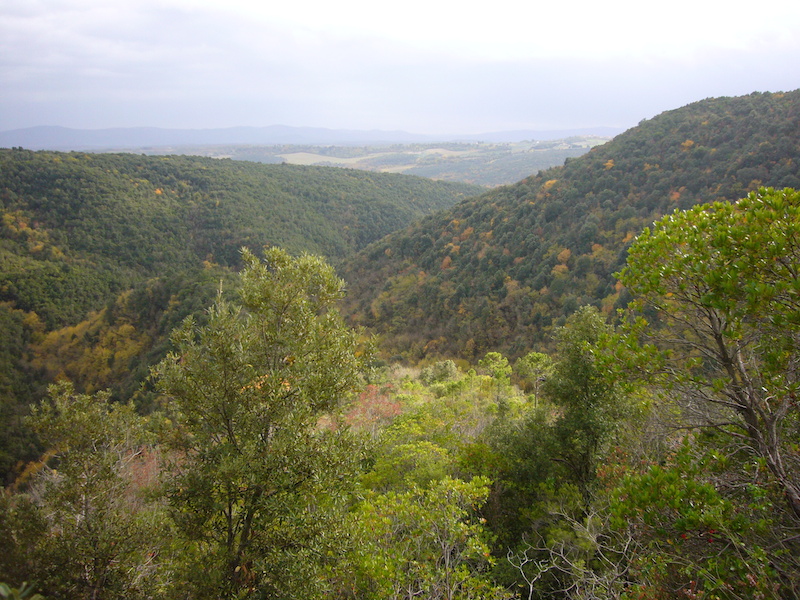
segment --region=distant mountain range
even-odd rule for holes
[[[42,126],[11,130],[0,132],[0,148],[22,147],[33,150],[85,151],[111,149],[137,149],[180,145],[245,144],[272,145],[281,144],[332,145],[363,145],[424,143],[454,141],[479,141],[495,143],[504,143],[528,140],[545,140],[560,139],[576,136],[596,136],[611,137],[622,132],[621,128],[603,127],[557,130],[527,130],[492,132],[472,135],[430,135],[414,134],[402,131],[384,131],[376,130],[364,131],[275,125],[266,127],[239,127],[208,129],[172,129],[148,127],[95,129],[76,129],[54,126]]]

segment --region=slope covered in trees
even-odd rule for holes
[[[481,188],[413,177],[328,168],[267,165],[182,156],[154,157],[127,155],[39,152],[0,149],[0,419],[6,435],[0,438],[0,472],[4,478],[18,458],[35,455],[30,437],[22,433],[20,419],[33,399],[42,397],[44,383],[60,377],[69,377],[80,391],[112,388],[113,399],[130,399],[151,366],[166,350],[168,334],[184,317],[207,306],[221,280],[229,278],[228,268],[239,268],[241,246],[257,249],[272,243],[292,252],[311,251],[334,262],[420,216],[451,205]]]
[[[625,301],[612,274],[624,264],[627,246],[634,236],[660,216],[701,202],[736,199],[761,186],[800,186],[800,91],[783,94],[758,93],[743,97],[709,99],[661,114],[562,166],[466,201],[420,221],[368,247],[349,262],[343,274],[351,286],[347,311],[353,322],[373,327],[393,353],[415,360],[438,355],[478,358],[493,348],[518,356],[531,347],[542,344],[576,307],[591,303],[607,314]]]
[[[782,600],[800,595],[800,526],[797,393],[800,370],[798,250],[800,246],[800,191],[763,189],[736,202],[707,204],[663,218],[635,240],[621,278],[634,295],[620,327],[611,326],[595,307],[581,306],[555,332],[555,352],[549,356],[533,352],[514,363],[492,351],[467,371],[448,359],[422,368],[376,369],[358,332],[347,327],[336,309],[344,284],[318,256],[293,257],[274,247],[261,259],[246,252],[237,296],[219,294],[203,326],[190,318],[172,333],[175,349],[152,371],[162,402],[147,418],[102,392],[79,395],[67,381],[54,386],[29,420],[49,449],[0,495],[0,526],[5,534],[0,573],[13,587],[31,579],[47,598],[124,599],[184,598],[358,600],[674,599]]]
[[[800,312],[800,191],[762,187],[746,196],[670,211],[672,205],[693,204],[680,189],[662,192],[611,178],[632,214],[616,233],[621,251],[608,257],[629,297],[616,290],[536,330],[550,335],[548,353],[530,352],[533,341],[521,339],[520,360],[491,350],[471,360],[443,360],[381,368],[362,333],[347,326],[336,306],[347,289],[322,258],[271,248],[260,257],[245,251],[239,276],[209,261],[199,273],[147,279],[75,325],[49,331],[35,313],[0,303],[0,365],[24,364],[61,380],[23,422],[38,434],[42,447],[0,494],[0,596],[94,599],[183,598],[342,600],[674,599],[777,600],[800,598]],[[621,153],[553,171],[521,203],[534,209],[592,182],[553,176],[575,172],[601,178],[630,159]],[[705,168],[721,177],[694,192],[719,195],[759,184],[748,168],[791,184],[795,159],[790,156],[737,168],[712,163]],[[37,378],[13,369],[0,382],[4,450],[27,443],[18,426],[23,416],[6,399],[35,397]],[[580,238],[556,249],[551,280],[579,286]],[[488,252],[502,221],[496,209],[505,206],[507,219],[521,215],[497,200],[492,224],[462,230],[461,246],[483,242]],[[775,104],[789,115],[791,94],[699,103],[683,111]],[[428,277],[418,269],[397,288],[421,316],[435,303],[419,293]],[[155,363],[148,394],[135,396],[117,382]],[[603,207],[597,209],[588,262],[608,251]],[[542,221],[569,242],[568,204]],[[172,329],[173,352],[166,354],[152,344]],[[660,212],[670,212],[634,235],[632,227]],[[590,190],[574,202],[588,209],[597,204]],[[616,325],[602,312],[625,302]],[[486,303],[486,317],[501,318],[503,307]],[[505,280],[507,296],[531,294]],[[690,152],[702,137],[693,134],[678,152]],[[48,243],[10,220],[32,242]],[[430,343],[427,355],[447,350]]]
[[[16,149],[0,151],[0,199],[2,203],[2,301],[14,301],[19,309],[35,310],[50,326],[74,321],[105,302],[110,294],[144,277],[192,268],[205,260],[227,266],[237,266],[241,246],[256,248],[275,244],[295,253],[305,249],[337,260],[421,216],[450,205],[480,188],[436,183],[424,179],[320,168],[266,165],[188,157],[152,157],[125,155],[37,152]]]

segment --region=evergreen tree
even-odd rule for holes
[[[189,590],[198,598],[313,597],[317,570],[325,558],[336,554],[337,510],[341,507],[358,461],[357,447],[344,431],[318,426],[319,418],[336,407],[356,384],[361,365],[356,332],[346,327],[334,307],[343,292],[343,283],[321,259],[307,254],[295,259],[278,248],[267,250],[263,262],[245,250],[240,303],[230,304],[220,297],[210,310],[207,326],[199,327],[189,318],[172,336],[177,349],[154,370],[160,390],[173,402],[177,429],[174,438],[175,457],[169,481],[169,498],[179,531],[189,548],[184,577]]]

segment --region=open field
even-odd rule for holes
[[[268,163],[282,163],[341,167],[371,171],[412,174],[438,180],[463,182],[492,187],[514,183],[534,174],[543,169],[562,164],[568,158],[574,158],[587,152],[593,147],[607,142],[610,138],[584,136],[555,140],[502,143],[462,142],[431,144],[398,144],[378,146],[246,145],[227,145],[181,146],[139,149],[146,154],[187,154]]]

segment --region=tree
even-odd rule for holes
[[[488,352],[483,359],[479,359],[479,366],[488,373],[492,380],[492,385],[495,390],[495,399],[499,401],[503,392],[508,390],[510,385],[510,376],[512,372],[512,368],[508,361],[508,359],[498,352]]]
[[[538,405],[539,392],[542,383],[551,375],[553,367],[553,361],[548,355],[537,352],[530,352],[517,360],[514,366],[514,371],[522,381],[526,392],[533,391],[534,403]]]
[[[604,318],[594,307],[584,306],[571,316],[556,335],[558,353],[551,374],[544,383],[544,393],[558,408],[560,413],[552,427],[554,459],[564,467],[569,480],[578,487],[588,508],[591,498],[591,487],[596,475],[596,469],[605,445],[612,434],[622,415],[622,393],[615,380],[604,371],[599,349],[601,340],[612,331]]]
[[[242,598],[260,594],[288,597],[313,595],[313,575],[322,557],[334,554],[336,525],[332,516],[341,504],[356,468],[359,452],[345,430],[317,426],[321,415],[334,409],[356,385],[364,358],[359,349],[356,332],[345,326],[334,305],[343,296],[343,283],[322,259],[305,254],[295,259],[278,248],[267,249],[263,262],[245,250],[239,304],[231,304],[220,297],[210,309],[207,326],[199,327],[190,318],[172,335],[176,350],[153,370],[160,390],[171,400],[178,430],[168,494],[179,530],[194,550],[185,576],[198,597]]]
[[[380,495],[370,493],[351,516],[355,533],[360,542],[355,548],[351,559],[353,570],[343,587],[351,589],[341,591],[370,599],[410,600],[418,596],[435,600],[453,600],[457,598],[508,598],[501,589],[490,584],[484,572],[490,563],[486,531],[474,513],[485,501],[489,492],[487,479],[480,476],[468,481],[446,477],[432,483],[427,489],[412,486],[405,492],[390,492]]]
[[[479,362],[479,366],[488,372],[491,377],[501,382],[507,383],[513,368],[509,364],[508,359],[497,352],[489,352]]]
[[[765,464],[784,493],[793,517],[800,521],[800,459],[796,447],[800,413],[797,402],[800,371],[800,193],[791,189],[777,190],[764,188],[734,203],[707,204],[669,215],[642,233],[631,248],[620,279],[636,300],[631,305],[631,331],[643,334],[662,351],[658,362],[647,367],[663,375],[694,425],[714,428]]]
[[[166,516],[157,503],[150,501],[145,494],[150,473],[155,463],[152,454],[152,435],[148,434],[144,418],[136,415],[131,405],[110,403],[106,391],[93,395],[77,394],[70,383],[63,382],[50,387],[50,397],[33,410],[29,422],[49,450],[42,461],[30,469],[35,475],[29,492],[11,496],[2,508],[0,522],[4,521],[4,551],[16,560],[16,565],[4,565],[0,559],[0,570],[17,570],[19,576],[37,582],[47,596],[83,599],[135,598],[148,596],[146,590],[157,584],[159,557],[165,547]]]

